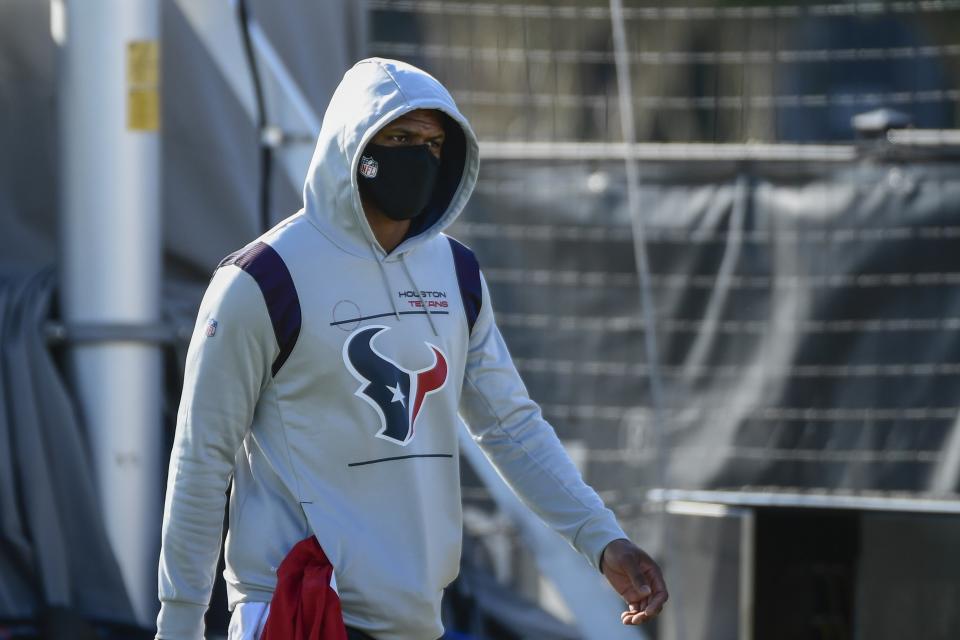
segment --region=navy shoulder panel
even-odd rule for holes
[[[470,333],[472,331],[480,312],[482,305],[482,290],[479,264],[473,251],[453,238],[448,237],[452,252],[462,301]]]
[[[272,374],[276,375],[292,351],[300,333],[302,318],[298,295],[288,268],[278,253],[270,246],[262,242],[257,243],[230,255],[221,262],[217,268],[233,264],[245,271],[252,276],[260,288],[264,298],[280,351],[272,366]]]

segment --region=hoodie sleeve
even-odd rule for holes
[[[599,567],[601,553],[609,542],[626,536],[600,498],[583,480],[558,439],[551,425],[545,421],[540,408],[530,397],[513,363],[505,343],[495,323],[487,286],[481,275],[483,303],[470,337],[461,403],[461,411],[475,440],[500,474],[525,504],[547,524],[562,535],[595,566]]]
[[[203,639],[203,617],[209,603],[220,548],[227,487],[233,470],[235,456],[251,423],[260,392],[270,381],[271,362],[279,352],[263,297],[253,278],[233,265],[217,270],[203,299],[187,355],[184,383],[169,468],[162,532],[162,547],[159,564],[159,593],[161,608],[157,622],[157,639],[199,640]]]

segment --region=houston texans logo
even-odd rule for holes
[[[404,368],[383,355],[374,347],[373,342],[377,335],[390,329],[382,324],[359,328],[349,336],[343,347],[343,359],[348,369],[361,384],[355,395],[370,404],[378,413],[382,425],[376,436],[404,446],[413,439],[415,423],[422,410],[424,401],[427,396],[442,389],[446,385],[448,371],[446,358],[439,348],[429,343],[425,343],[433,352],[433,364],[425,369],[413,371]]]

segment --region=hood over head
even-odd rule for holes
[[[383,250],[377,242],[363,212],[358,190],[357,169],[363,150],[380,129],[403,114],[419,109],[436,109],[444,114],[446,134],[439,175],[433,196],[424,213],[413,220],[407,237],[390,255],[399,255],[412,249],[438,234],[451,224],[464,208],[476,184],[479,167],[479,149],[476,137],[465,117],[460,113],[448,91],[431,75],[407,63],[389,59],[371,58],[359,62],[347,72],[334,93],[323,119],[316,147],[307,175],[304,190],[304,213],[315,226],[343,250],[364,257],[372,257],[371,246],[383,258]]]

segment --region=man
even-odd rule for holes
[[[201,639],[218,553],[225,491],[232,475],[225,576],[232,609],[231,637],[255,639],[264,625],[280,624],[267,608],[275,592],[291,597],[289,583],[278,589],[277,571],[311,554],[326,564],[323,582],[336,590],[346,626],[377,640],[433,640],[443,634],[439,613],[442,590],[458,574],[461,527],[457,434],[461,413],[479,445],[521,498],[605,574],[628,605],[622,622],[637,625],[657,615],[668,597],[658,566],[628,539],[594,492],[585,485],[518,376],[494,320],[488,291],[471,251],[441,233],[463,209],[476,183],[479,163],[477,139],[445,89],[430,75],[402,62],[370,58],[347,72],[326,112],[304,191],[305,208],[220,264],[205,295],[189,352],[167,491],[160,570],[159,639]]]

